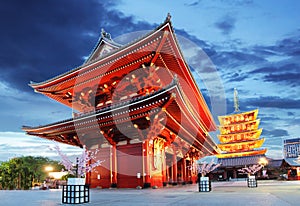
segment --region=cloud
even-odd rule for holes
[[[6,161],[14,157],[27,156],[31,155],[32,156],[42,156],[51,158],[59,160],[60,158],[55,151],[49,149],[55,145],[52,141],[44,139],[38,137],[30,136],[20,132],[0,132],[0,161]],[[76,147],[58,143],[60,148],[65,154],[69,156],[80,155],[82,151],[82,149]]]
[[[251,106],[260,107],[284,109],[300,109],[300,99],[293,99],[283,98],[276,96],[264,96],[266,97],[256,98],[250,98],[246,100],[245,99],[246,104]]]
[[[199,3],[202,1],[200,0],[190,3],[186,3],[183,5],[190,7],[196,6],[200,4]]]
[[[235,27],[236,19],[232,16],[227,15],[225,16],[224,16],[215,23],[216,28],[218,28],[224,35],[228,35],[232,32]]]
[[[263,77],[263,80],[268,82],[283,83],[290,86],[295,87],[300,86],[300,80],[299,82],[300,76],[300,67],[297,63],[288,63],[284,64],[284,63],[273,65],[268,66],[256,69],[248,73],[251,74],[263,74],[262,79]]]
[[[248,68],[246,67],[255,65],[259,64],[263,64],[267,62],[265,59],[259,56],[254,53],[251,54],[249,50],[247,49],[243,50],[239,50],[235,49],[234,50],[224,51],[220,50],[216,50],[216,51],[211,57],[211,58],[215,65],[217,65],[223,71],[227,70],[226,71],[226,73],[229,73],[234,70],[238,70],[236,68],[240,67],[243,69]]]
[[[299,82],[300,77],[300,73],[293,73],[287,72],[289,73],[279,74],[269,74],[264,77],[265,80],[271,82],[285,82],[293,87],[295,87],[300,86],[300,80]]]
[[[272,130],[264,129],[263,131],[263,135],[267,137],[284,137],[289,136],[289,134],[287,130],[281,129],[276,129]]]
[[[1,74],[0,81],[6,81],[12,87],[25,91],[31,92],[33,90],[27,85],[31,80],[37,82],[43,81],[73,69],[82,64],[84,60],[83,57],[89,55],[97,41],[102,27],[115,36],[134,30],[143,30],[153,28],[145,22],[134,22],[133,17],[127,17],[118,11],[114,10],[112,1],[100,1],[92,0],[87,3],[83,3],[78,0],[72,1],[68,0],[54,1],[34,1],[36,0],[20,1],[13,0],[11,1],[1,1],[0,6],[0,25],[4,32],[0,32],[0,38],[2,42],[0,49],[0,62]]]
[[[21,131],[22,125],[38,125],[60,120],[71,117],[71,109],[64,106],[48,98],[34,92],[28,93],[9,87],[7,84],[0,81],[0,98],[2,99],[0,112],[1,116],[0,121],[0,131]]]

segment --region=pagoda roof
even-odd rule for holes
[[[234,112],[230,114],[219,116],[221,118],[232,117],[233,116],[240,115],[244,115],[252,113],[258,113],[258,109],[253,109],[255,110],[246,111],[242,112],[244,111]]]
[[[222,143],[232,143],[236,142],[245,141],[254,140],[260,138],[260,136],[262,132],[262,128],[258,129],[257,130],[244,132],[231,134],[223,134],[218,135],[219,141]]]
[[[167,118],[166,125],[163,125],[164,130],[159,134],[168,139],[173,139],[169,137],[171,133],[177,134],[185,144],[197,149],[206,155],[212,155],[217,153],[217,146],[194,114],[189,108],[186,98],[175,78],[170,85],[164,88],[145,96],[135,97],[130,100],[117,103],[105,108],[70,119],[42,126],[34,127],[23,126],[23,129],[29,134],[77,146],[83,146],[85,139],[86,132],[92,132],[95,136],[92,141],[104,142],[108,137],[110,144],[113,140],[117,142],[129,140],[126,136],[120,134],[118,130],[123,124],[129,134],[131,134],[130,138],[139,139],[139,132],[135,129],[142,127],[143,132],[147,132],[147,117],[149,121],[154,116],[158,116],[160,112],[165,113]],[[109,138],[109,134],[105,138],[102,136],[104,130],[108,133],[112,130],[119,138]],[[162,123],[158,122],[154,125],[158,126]],[[181,113],[176,112],[181,107]],[[136,126],[132,128],[132,121]],[[140,120],[139,122],[135,120]]]
[[[92,52],[84,63],[83,65],[89,64],[98,60],[102,58],[112,52],[122,47],[124,45],[114,42],[109,33],[105,32],[102,28],[100,37],[98,41],[98,42]]]
[[[253,156],[245,156],[241,157],[227,158],[218,158],[218,163],[222,164],[221,165],[221,167],[231,167],[240,166],[251,165],[258,164],[261,158],[265,158],[265,155],[257,155]]]
[[[252,110],[243,112],[235,112],[231,114],[220,116],[218,116],[219,121],[221,126],[228,125],[224,120],[230,118],[242,115],[243,116],[248,115],[253,113],[254,114],[253,119],[254,121],[257,117],[258,113],[258,109],[254,109],[256,110]]]
[[[256,119],[256,120],[245,122],[237,124],[225,125],[219,126],[221,136],[222,135],[230,135],[242,133],[253,131],[256,131],[258,128],[260,121],[260,119]],[[237,127],[238,126],[241,128],[237,129]],[[247,127],[247,126],[252,126],[248,128]],[[245,127],[245,129],[242,128]],[[233,129],[235,130],[232,130]]]
[[[118,48],[105,54],[96,59],[99,61],[91,61],[92,56],[95,55],[95,52],[100,49],[101,51],[100,47],[105,44],[112,44],[113,41],[106,38],[101,35],[101,36],[89,57],[81,66],[77,67],[66,72],[49,79],[41,82],[37,82],[31,81],[29,85],[33,88],[38,92],[42,92],[37,90],[43,88],[44,88],[56,83],[64,80],[67,78],[75,76],[80,72],[80,73],[84,71],[93,70],[92,66],[96,65],[99,68],[98,64],[105,63],[112,59],[111,57],[116,58],[120,58],[119,55],[123,55],[121,56],[124,57],[124,52],[126,52],[139,44],[147,42],[147,38],[151,37],[156,33],[158,33],[166,28],[171,31],[173,30],[170,21],[165,21],[164,23],[159,26],[159,27],[138,39],[127,44],[122,46],[121,44],[115,43],[117,44],[113,46]],[[127,55],[129,55],[128,52]]]
[[[225,153],[221,153],[216,155],[217,158],[233,158],[249,156],[260,155],[264,155],[266,153],[267,149],[261,149],[259,150],[254,150],[241,152]]]
[[[216,125],[205,101],[183,56],[173,30],[170,19],[168,17],[166,21],[153,31],[129,44],[117,48],[117,45],[109,52],[103,55],[96,56],[103,51],[102,46],[112,42],[106,39],[102,38],[95,48],[90,57],[83,65],[46,81],[38,83],[31,83],[30,85],[34,90],[47,96],[80,112],[85,112],[84,108],[79,104],[74,101],[75,93],[78,89],[79,93],[85,89],[90,89],[94,85],[106,85],[107,82],[111,83],[115,83],[115,78],[120,78],[141,67],[142,64],[153,65],[171,70],[180,77],[181,88],[188,98],[195,98],[197,102],[192,104],[191,107],[195,106],[200,109],[195,109],[195,114],[208,131],[213,131],[217,129]],[[160,79],[163,85],[168,85],[172,79],[173,75],[171,74],[164,79]]]
[[[232,151],[236,151],[240,150],[237,148],[243,149],[248,147],[253,149],[256,148],[260,148],[266,139],[262,138],[261,139],[249,141],[243,141],[231,143],[219,144],[218,147],[223,151],[228,151],[228,152]]]

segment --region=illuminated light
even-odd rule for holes
[[[111,84],[114,85],[118,82],[115,81]]]
[[[149,116],[148,116],[146,116],[146,120],[148,120],[149,122],[150,118]]]
[[[102,102],[98,104],[97,103],[97,107],[103,106],[104,103]]]
[[[88,92],[89,94],[92,93],[93,90],[89,90]]]
[[[105,87],[103,88],[108,88],[108,85],[106,84],[102,85]]]
[[[104,134],[104,131],[102,130],[99,131],[101,132],[99,133]]]
[[[85,95],[82,91],[81,94],[81,96],[84,96]]]
[[[267,159],[262,157],[261,159],[260,157],[258,164],[263,165],[264,166],[268,164],[268,160]]]
[[[49,172],[53,171],[54,168],[51,166],[46,166],[45,169],[45,171]]]
[[[53,178],[58,180],[62,178],[63,176],[68,174],[68,172],[49,172],[49,176],[52,177],[53,177]]]
[[[134,80],[136,77],[133,73],[131,76]]]
[[[134,128],[138,128],[138,125],[137,124],[133,124]]]

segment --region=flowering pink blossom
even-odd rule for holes
[[[54,142],[55,146],[49,149],[54,150],[55,150],[61,158],[60,164],[62,164],[69,173],[74,175],[77,174],[77,177],[84,177],[86,173],[91,171],[96,167],[100,165],[103,161],[99,160],[95,160],[97,154],[99,150],[97,149],[93,152],[87,150],[85,146],[83,146],[83,151],[79,158],[78,156],[76,159],[76,162],[72,162],[61,150],[58,144],[59,143]],[[93,163],[91,162],[94,161]]]
[[[259,165],[260,164],[256,165],[253,165],[246,167],[243,168],[238,170],[241,174],[249,174],[253,175],[257,172],[262,169],[263,165]]]
[[[214,170],[222,164],[215,164],[212,159],[211,161],[208,165],[206,162],[204,162],[199,165],[198,166],[198,173],[199,173],[203,174],[201,175],[204,176],[210,172]]]

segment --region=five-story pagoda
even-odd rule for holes
[[[258,164],[262,159],[265,159],[265,154],[268,149],[260,149],[264,142],[264,138],[259,138],[263,130],[258,128],[261,119],[257,119],[258,109],[253,110],[245,112],[241,112],[239,109],[238,95],[236,89],[234,89],[234,104],[235,110],[233,114],[218,117],[220,124],[219,128],[221,133],[218,136],[220,143],[218,146],[222,153],[215,155],[218,159],[218,163],[221,163],[221,169],[224,169],[224,178],[238,178],[237,170],[245,166]]]
[[[92,187],[121,187],[133,188],[138,187],[161,186],[169,183],[175,185],[179,183],[196,182],[197,172],[192,166],[197,159],[204,156],[217,154],[217,146],[209,134],[217,128],[209,109],[196,83],[188,66],[183,57],[168,15],[164,23],[148,34],[126,45],[120,45],[112,40],[110,35],[103,30],[99,41],[89,58],[79,67],[44,82],[29,84],[35,91],[45,95],[75,110],[73,118],[47,125],[34,127],[24,126],[23,128],[28,134],[80,147],[84,145],[90,150],[99,150],[96,157],[105,161],[93,171],[87,175],[86,180]]]

